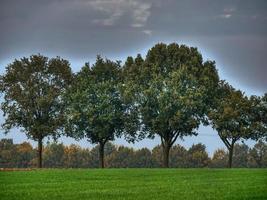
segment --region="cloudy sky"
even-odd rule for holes
[[[261,95],[267,91],[267,66],[266,62],[267,54],[267,0],[261,0],[136,0],[18,0],[0,0],[0,72],[4,73],[5,66],[14,59],[33,54],[40,53],[50,57],[58,55],[70,61],[74,71],[78,71],[86,61],[93,62],[97,54],[116,60],[123,60],[130,55],[134,56],[138,53],[145,55],[148,49],[158,42],[176,42],[198,47],[205,59],[215,60],[221,77],[237,88],[241,89],[249,95],[253,94]],[[215,148],[223,146],[216,134],[210,127],[199,129],[200,136],[196,138],[187,138],[183,141],[177,142],[189,147],[192,143],[201,142],[207,145],[208,151],[212,152]],[[9,137],[13,138],[16,143],[26,140],[25,135],[14,129],[9,135],[5,136],[0,132],[0,138]],[[159,139],[143,141],[131,146],[138,148],[143,146],[152,147],[159,143]],[[59,139],[68,144],[75,141],[68,138]],[[116,144],[126,144],[123,139],[117,139]],[[75,142],[88,147],[87,141]],[[2,123],[4,118],[0,117]]]

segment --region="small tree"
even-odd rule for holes
[[[249,147],[245,144],[239,144],[237,143],[234,148],[233,155],[233,167],[241,168],[242,167],[244,168],[248,166],[248,157]]]
[[[206,152],[206,148],[204,144],[199,143],[199,144],[194,145],[194,143],[188,150],[187,157],[188,167],[195,168],[204,167],[208,166],[208,165],[210,161],[209,156],[208,158],[208,153]]]
[[[63,167],[64,163],[64,146],[62,143],[58,144],[54,142],[55,143],[49,143],[45,146],[43,156],[43,164],[45,167],[52,168],[50,167],[58,168]]]
[[[0,77],[0,89],[3,94],[4,92],[4,101],[1,105],[1,109],[2,109],[6,118],[5,122],[2,126],[7,133],[12,127],[19,127],[30,138],[38,142],[38,167],[42,168],[42,143],[44,138],[48,136],[57,137],[60,129],[64,123],[64,103],[61,96],[71,82],[72,74],[69,62],[58,57],[49,60],[48,58],[40,55],[34,55],[29,58],[23,58],[20,60],[16,60],[6,67],[6,74]]]
[[[139,54],[136,59],[129,57],[124,67],[124,73],[125,93],[132,101],[132,106],[134,111],[138,110],[138,118],[142,123],[140,135],[148,135],[149,138],[154,138],[156,135],[160,137],[163,150],[163,167],[169,167],[169,153],[171,148],[178,138],[182,138],[185,136],[197,135],[196,130],[204,119],[208,109],[213,101],[213,92],[218,83],[218,76],[215,67],[215,63],[210,61],[204,62],[201,55],[196,48],[191,48],[184,45],[172,44],[168,45],[162,44],[156,44],[148,53],[144,61]]]
[[[235,143],[241,139],[248,139],[252,137],[253,133],[250,129],[252,125],[251,118],[251,101],[240,91],[235,89],[231,86],[223,81],[222,81],[218,90],[218,94],[216,102],[216,107],[210,111],[209,116],[213,128],[217,130],[219,136],[227,148],[229,152],[228,167],[231,168],[232,164],[233,152]]]
[[[170,151],[170,167],[179,168],[183,168],[188,167],[187,163],[188,153],[187,149],[184,147],[178,144],[177,144],[173,146]]]
[[[30,143],[26,142],[23,142],[23,143],[16,145],[16,155],[13,155],[14,157],[16,156],[17,158],[16,163],[17,161],[17,167],[20,167],[25,168],[30,167],[31,161],[34,157],[34,152],[32,147]]]
[[[133,163],[133,167],[138,168],[151,168],[153,165],[152,159],[152,155],[150,150],[146,148],[141,148],[143,149],[139,149],[134,152],[134,157],[132,163]]]
[[[113,62],[109,60],[104,60],[98,55],[96,62],[91,68],[87,63],[75,77],[75,82],[66,95],[67,108],[66,113],[68,117],[66,128],[66,131],[68,135],[78,139],[83,138],[87,138],[92,144],[99,144],[99,167],[104,168],[104,146],[109,141],[113,141],[115,137],[121,135],[123,127],[123,105],[121,101],[121,96],[119,91],[120,71],[120,66],[118,62]]]
[[[134,150],[131,148],[123,146],[120,146],[108,156],[107,162],[109,167],[112,168],[129,168],[133,167],[134,163]]]
[[[211,160],[210,165],[212,167],[219,168],[223,168],[227,167],[227,161],[228,157],[227,152],[223,149],[216,149],[214,153]]]
[[[257,167],[261,168],[263,167],[267,167],[267,144],[265,143],[261,140],[259,140],[254,146],[254,147],[249,150],[248,166],[251,167]]]
[[[17,157],[17,150],[15,144],[13,144],[13,140],[11,139],[1,139],[0,142],[0,168],[5,168],[16,167]]]

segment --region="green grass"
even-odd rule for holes
[[[39,200],[46,199],[50,200],[59,199],[67,199],[71,200],[82,199],[131,199],[135,200],[140,199],[146,199],[151,200],[158,199],[162,200],[167,199],[184,200],[191,199],[195,200],[210,199],[214,199],[218,200],[222,199],[237,200],[245,199],[250,200],[267,200],[267,169],[234,169],[230,170],[226,169],[135,169],[77,169],[55,170],[49,170],[20,171],[10,172],[0,172],[0,200],[10,200],[14,199],[23,200]]]

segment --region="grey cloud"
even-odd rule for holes
[[[93,60],[98,53],[116,59],[122,59],[128,55],[133,55],[139,52],[143,53],[156,42],[170,42],[175,41],[200,47],[203,52],[211,52],[209,58],[217,61],[219,69],[226,79],[232,80],[244,89],[263,92],[267,90],[266,73],[267,67],[265,63],[267,39],[267,0],[261,0],[200,0],[82,0],[0,0],[0,64],[5,64],[15,57],[26,56],[38,52],[50,55],[59,55],[70,59],[78,69],[83,61]]]
[[[148,2],[136,0],[96,0],[94,1],[84,2],[88,5],[99,12],[107,14],[106,18],[102,19],[98,19],[94,20],[94,22],[109,26],[113,25],[121,18],[126,16],[130,16],[132,19],[132,21],[130,25],[133,27],[143,27],[145,24],[147,20],[150,15],[151,2]]]

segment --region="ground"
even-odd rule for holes
[[[105,199],[109,200],[116,199],[135,199],[133,200],[144,199],[151,200],[157,199],[162,200],[166,199],[185,200],[219,199],[240,200],[262,200],[267,199],[267,169],[171,169],[77,169],[46,169],[44,170],[20,171],[0,171],[0,200],[8,200],[17,199],[22,200],[41,200],[45,199],[52,200],[58,199],[63,200],[67,199],[71,200],[86,199]]]

